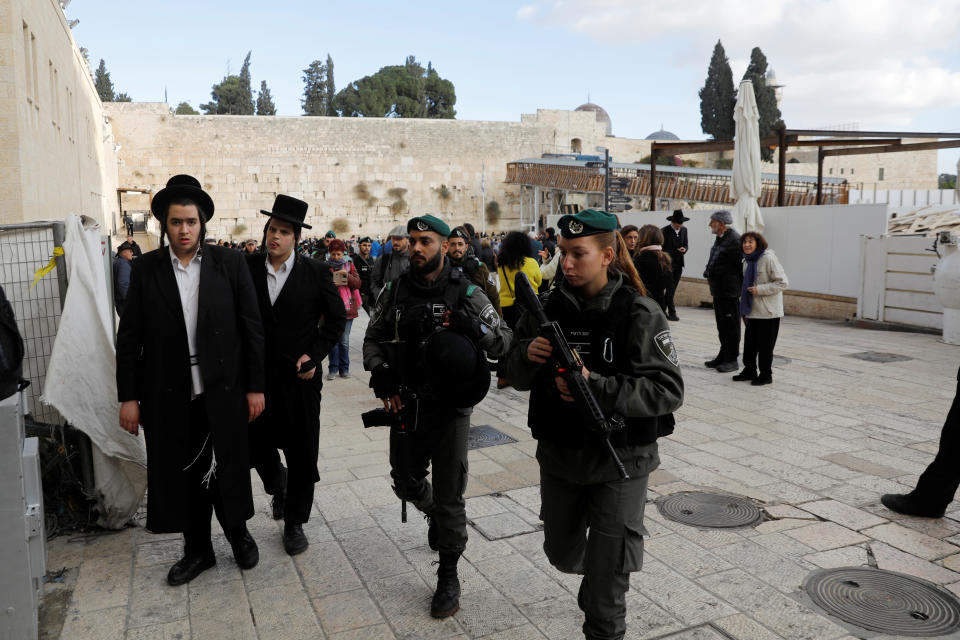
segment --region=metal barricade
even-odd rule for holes
[[[65,235],[64,222],[42,222],[0,225],[0,282],[15,312],[18,325],[25,344],[25,355],[23,363],[23,377],[32,383],[26,390],[28,412],[35,422],[62,425],[64,421],[61,415],[52,407],[44,405],[40,400],[46,378],[47,368],[60,321],[67,284],[66,268],[62,252],[55,252],[55,248],[62,248]],[[55,267],[34,284],[36,272],[47,265],[53,259]]]

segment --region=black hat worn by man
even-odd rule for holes
[[[689,249],[688,230],[682,225],[691,219],[683,215],[682,210],[673,210],[672,215],[666,218],[671,223],[660,228],[664,238],[662,249],[670,255],[672,273],[665,294],[665,303],[667,310],[667,319],[673,321],[680,321],[676,311],[675,296],[676,290],[680,282],[685,261],[685,254]]]
[[[258,550],[244,523],[254,514],[250,482],[247,434],[248,422],[263,410],[263,332],[252,282],[240,253],[217,246],[200,246],[206,223],[214,214],[214,203],[193,176],[177,175],[154,196],[150,209],[161,223],[162,237],[170,243],[133,261],[126,304],[117,333],[117,385],[120,426],[135,435],[143,425],[146,437],[148,482],[147,529],[155,533],[184,533],[184,556],[168,571],[168,584],[183,585],[216,563],[210,532],[211,515],[214,511],[231,545],[238,566],[250,570],[259,560]]]
[[[460,587],[456,567],[467,541],[466,516],[463,492],[465,488],[470,407],[489,387],[489,372],[479,350],[495,358],[505,353],[512,336],[479,286],[473,285],[444,258],[451,232],[448,224],[434,215],[412,217],[407,225],[411,246],[411,269],[388,283],[381,294],[364,339],[363,349],[365,369],[372,372],[370,385],[387,410],[416,411],[417,430],[406,435],[391,430],[390,448],[391,474],[397,496],[414,504],[428,519],[428,545],[439,554],[438,582],[431,604],[431,615],[439,619],[453,615],[459,608]],[[415,345],[401,353],[392,348],[398,334],[405,345]],[[470,358],[483,368],[466,366],[464,359]],[[432,464],[432,483],[425,479]]]
[[[261,210],[261,214],[269,216],[264,233],[265,254],[248,254],[247,261],[264,325],[266,376],[266,410],[250,427],[251,460],[272,499],[273,519],[284,518],[283,545],[288,554],[295,555],[305,551],[309,544],[301,526],[309,519],[318,473],[320,390],[322,386],[319,364],[343,333],[345,326],[345,309],[327,268],[317,261],[297,255],[295,250],[302,228],[311,228],[304,220],[309,209],[307,202],[279,193],[271,210]],[[278,449],[283,449],[287,467],[281,463]]]

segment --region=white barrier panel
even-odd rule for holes
[[[783,265],[789,279],[791,291],[806,292],[856,298],[860,292],[860,235],[878,236],[886,231],[887,206],[883,204],[835,205],[761,208],[761,212],[766,226],[763,234]],[[683,210],[684,215],[692,219],[684,225],[688,228],[689,249],[685,259],[684,276],[701,278],[714,238],[708,225],[713,209]],[[673,211],[635,212],[631,211],[618,214],[622,225],[654,224],[661,228],[669,223],[665,220]],[[555,227],[560,216],[548,216],[548,225]]]
[[[863,238],[862,286],[858,302],[858,316],[863,319],[941,329],[943,325],[943,309],[934,293],[932,272],[938,261],[937,254],[932,250],[934,238],[921,235],[894,235]]]

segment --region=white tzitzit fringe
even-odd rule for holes
[[[202,479],[202,484],[209,489],[210,482],[215,476],[215,472],[217,464],[214,450],[211,453],[211,463],[210,467]],[[194,460],[183,469],[185,471],[195,464],[202,454],[210,438],[209,432],[203,444],[203,445]]]

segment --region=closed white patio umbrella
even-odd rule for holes
[[[731,196],[736,202],[732,212],[735,228],[741,231],[755,231],[762,232],[765,227],[757,201],[762,189],[759,131],[759,114],[751,80],[741,82],[734,113],[735,129],[735,143],[731,185]]]

